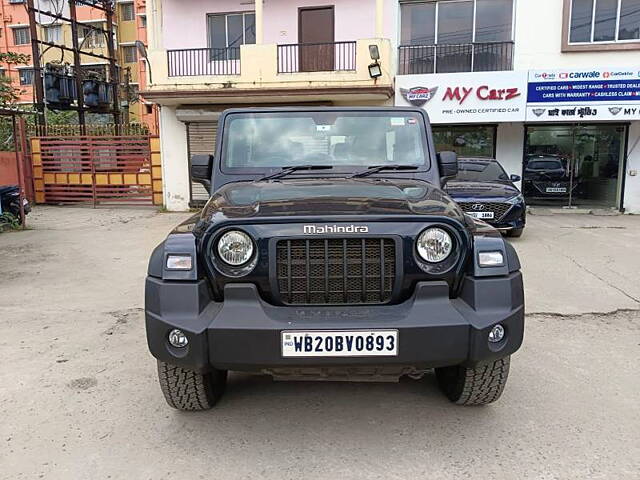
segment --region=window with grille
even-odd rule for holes
[[[123,49],[123,53],[124,63],[133,63],[137,62],[137,48],[134,46],[124,46]]]
[[[105,35],[102,31],[95,29],[104,29],[103,22],[97,22],[95,23],[89,23],[81,26],[79,30],[79,41],[83,47],[92,48],[100,48],[106,46]]]
[[[29,44],[31,41],[30,32],[28,27],[22,27],[13,29],[14,41],[14,45],[22,45]]]
[[[402,2],[400,8],[400,30],[401,44],[399,50],[399,70],[401,74],[440,73],[505,70],[511,70],[513,66],[513,20],[514,0],[434,0]]]
[[[571,0],[569,39],[569,44],[599,43],[636,42],[640,41],[640,0]]]
[[[20,69],[19,72],[19,77],[20,85],[31,85],[33,84],[34,74],[34,70],[32,69]]]
[[[52,25],[44,27],[44,40],[48,42],[58,44],[62,43],[62,29],[60,25]]]
[[[135,20],[135,13],[134,4],[132,3],[125,3],[120,5],[121,13],[121,20],[124,21],[131,21]]]

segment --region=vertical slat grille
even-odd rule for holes
[[[342,239],[284,240],[278,242],[276,263],[278,288],[284,304],[372,304],[387,303],[391,298],[396,273],[395,264],[396,253],[394,240],[389,239],[353,239]]]

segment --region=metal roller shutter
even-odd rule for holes
[[[193,155],[200,154],[214,154],[217,130],[217,122],[189,122],[187,125],[188,148],[189,158]],[[191,182],[191,202],[194,206],[208,201],[209,195],[202,185],[195,182]]]

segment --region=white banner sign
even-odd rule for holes
[[[486,72],[408,75],[396,76],[395,105],[400,106],[412,105],[420,107],[427,111],[432,123],[437,124],[472,123],[525,122],[527,76],[527,72]]]
[[[604,120],[627,121],[640,119],[640,67],[634,68],[622,68],[573,70],[569,69],[559,70],[533,70],[529,72],[527,99],[527,110],[526,121],[533,122],[600,121]]]

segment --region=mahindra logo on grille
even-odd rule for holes
[[[348,225],[303,225],[303,234],[315,234],[338,233],[348,233],[352,234],[357,233],[368,233],[368,226]]]
[[[480,203],[476,203],[472,205],[473,210],[480,211],[480,210],[484,210],[484,205]]]

